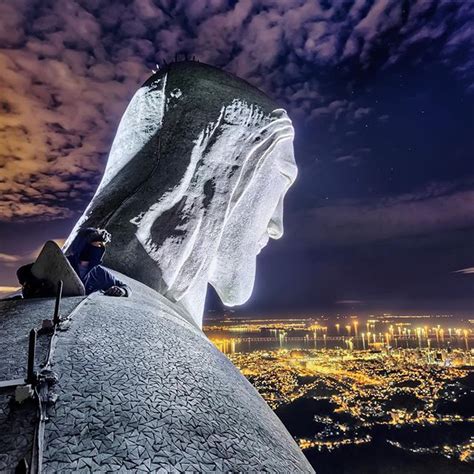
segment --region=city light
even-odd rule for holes
[[[273,319],[258,318],[241,320],[223,319],[206,325],[204,329],[213,343],[224,352],[258,390],[273,410],[302,399],[326,400],[333,408],[334,415],[314,416],[321,427],[312,437],[295,438],[302,449],[333,450],[340,446],[369,443],[372,439],[369,430],[377,425],[400,429],[404,426],[418,427],[474,421],[474,416],[466,417],[442,408],[447,403],[455,404],[468,393],[459,382],[472,371],[474,352],[471,348],[473,336],[473,319],[458,324],[448,316],[433,317],[434,324],[419,324],[420,316],[409,317],[384,314],[361,323],[353,318],[330,325],[327,318]],[[468,462],[474,459],[474,444],[469,443],[446,444],[430,451]],[[421,452],[419,448],[391,441],[394,445],[413,452]],[[352,425],[339,419],[347,415],[354,421]],[[358,332],[359,324],[368,331]]]

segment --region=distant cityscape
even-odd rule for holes
[[[419,463],[433,472],[471,472],[474,461],[474,318],[459,319],[449,315],[401,315],[381,314],[364,318],[353,316],[331,319],[323,317],[293,318],[239,318],[228,316],[208,320],[204,330],[218,349],[225,353],[255,387],[280,418],[319,472],[332,472],[342,461],[351,462],[351,454],[355,454],[363,470],[365,462],[390,462],[391,456],[400,469],[412,469]],[[376,446],[380,460],[369,455]]]

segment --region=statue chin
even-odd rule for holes
[[[238,261],[231,262],[228,259],[229,265],[225,267],[221,266],[215,270],[211,270],[212,272],[209,282],[213,287],[224,305],[232,307],[244,304],[249,300],[252,294],[255,280],[256,270],[256,257],[252,256],[242,255]],[[235,267],[232,263],[236,263]]]

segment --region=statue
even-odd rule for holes
[[[113,235],[103,262],[132,290],[129,298],[112,298],[99,293],[65,299],[61,308],[62,321],[54,336],[54,351],[47,356],[46,372],[36,393],[52,403],[47,414],[37,419],[34,405],[10,412],[7,398],[0,392],[0,445],[6,447],[0,459],[0,472],[12,470],[28,457],[33,465],[48,472],[124,472],[314,472],[291,435],[251,384],[200,330],[207,284],[211,284],[227,306],[244,303],[252,293],[257,255],[270,238],[279,238],[283,233],[282,221],[283,197],[297,175],[292,149],[293,129],[287,114],[262,93],[236,77],[198,62],[173,63],[151,77],[135,94],[120,123],[102,180],[94,197],[65,244],[66,252],[81,226],[105,228]],[[44,320],[52,299],[0,302],[0,324],[7,346],[16,344],[19,336]],[[17,377],[25,356],[18,350],[8,357],[6,366],[0,359],[0,379]]]
[[[209,66],[192,62],[182,62],[155,74],[135,94],[120,123],[103,178],[92,201],[66,243],[66,249],[80,226],[106,228],[114,237],[106,255],[105,265],[142,282],[183,307],[201,328],[207,284],[211,284],[225,305],[242,305],[251,295],[255,278],[256,256],[271,238],[278,238],[283,234],[282,219],[284,195],[296,177],[297,170],[293,153],[293,127],[286,113],[262,93],[244,81]]]

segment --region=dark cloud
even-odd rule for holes
[[[20,256],[13,254],[0,253],[0,263],[8,265],[17,264],[17,262],[21,260]]]
[[[332,203],[299,212],[290,217],[292,222],[291,227],[299,230],[299,236],[293,235],[293,242],[307,248],[323,246],[346,246],[426,234],[432,234],[458,228],[474,228],[474,189],[454,191],[450,185],[434,184],[417,193],[404,194],[393,197],[377,198],[361,200],[342,199]],[[339,161],[352,161],[353,157],[339,157]]]
[[[296,155],[301,172],[287,202],[286,238],[273,244],[261,256],[256,293],[262,307],[292,307],[314,301],[346,307],[380,297],[407,300],[421,294],[427,299],[472,294],[472,241],[474,194],[466,150],[472,150],[472,122],[469,118],[469,94],[474,94],[474,3],[445,0],[360,0],[336,2],[321,0],[76,0],[18,0],[0,3],[0,215],[2,291],[11,291],[15,282],[14,267],[32,260],[46,238],[66,236],[97,187],[119,119],[135,90],[162,61],[186,54],[233,72],[266,91],[288,109],[296,125]],[[447,288],[435,295],[432,288]]]
[[[454,271],[453,273],[460,273],[466,275],[474,274],[474,267],[470,267],[466,268]]]
[[[357,165],[359,161],[358,157],[357,157],[353,155],[344,155],[337,157],[334,161],[337,163],[349,163],[353,166],[355,166]]]
[[[281,101],[296,118],[308,120],[346,120],[350,124],[368,118],[372,112],[369,106],[328,90],[326,86],[333,76],[346,80],[348,88],[355,79],[345,75],[345,68],[366,71],[373,67],[387,68],[417,51],[415,62],[430,54],[446,64],[464,54],[465,60],[456,62],[455,71],[464,81],[473,82],[474,36],[470,30],[474,13],[471,2],[425,1],[416,3],[387,0],[340,2],[289,0],[229,0],[169,1],[137,0],[130,2],[103,0],[63,1],[18,0],[0,4],[0,66],[2,70],[0,81],[0,154],[2,203],[0,213],[4,220],[34,218],[49,219],[65,217],[83,206],[95,189],[120,116],[135,89],[147,76],[156,63],[173,58],[176,53],[187,53],[244,77]]]

